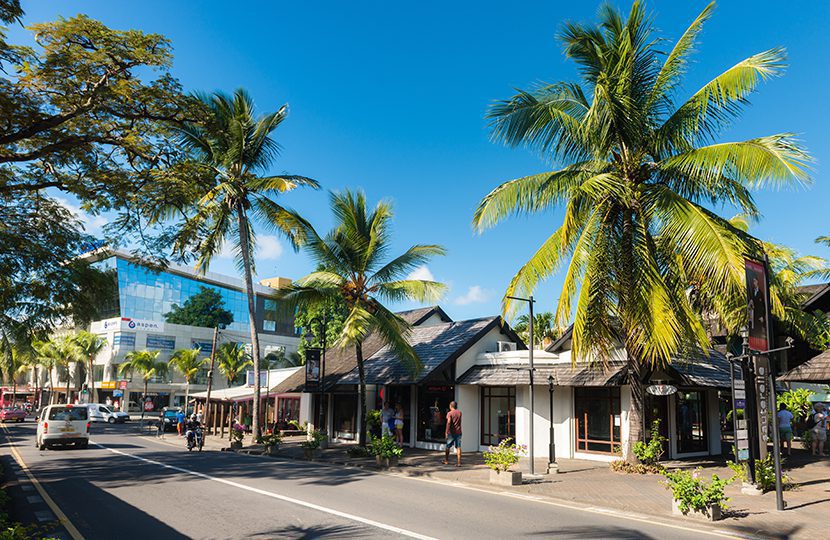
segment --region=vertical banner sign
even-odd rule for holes
[[[762,459],[766,458],[767,452],[767,444],[771,437],[770,428],[771,416],[775,412],[769,410],[771,394],[774,390],[769,387],[769,377],[770,363],[768,357],[754,357],[754,361],[756,390],[756,400],[758,408],[759,442],[760,458]]]
[[[308,348],[305,352],[305,369],[306,377],[305,392],[316,392],[320,391],[321,359],[321,348]]]
[[[745,259],[745,269],[747,289],[747,298],[749,341],[750,349],[758,351],[767,351],[769,347],[768,325],[769,321],[769,309],[766,265],[762,262],[750,259]]]

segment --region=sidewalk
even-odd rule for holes
[[[687,520],[691,523],[702,523],[694,518],[671,516],[671,493],[661,484],[661,475],[626,475],[612,472],[606,463],[565,459],[559,461],[560,473],[555,475],[541,475],[513,488],[497,487],[489,484],[489,473],[481,454],[465,454],[463,467],[442,465],[443,453],[407,448],[399,466],[388,470],[393,473],[448,482],[455,482],[500,492],[507,491],[597,507],[657,516],[662,518]],[[715,523],[716,528],[729,530],[745,535],[772,538],[827,538],[830,527],[830,458],[815,462],[806,451],[793,449],[793,457],[786,460],[785,472],[799,487],[783,494],[788,510],[777,512],[774,492],[755,497],[741,494],[739,482],[728,486],[726,492],[731,499],[724,520]],[[319,452],[314,461],[378,470],[373,457],[350,457],[347,452],[351,444],[338,444]],[[691,468],[702,466],[706,477],[716,474],[721,477],[730,477],[732,473],[723,460],[666,462],[668,468]],[[303,460],[302,437],[285,438],[278,457]],[[206,448],[217,450],[229,446],[228,441],[217,441],[215,437],[208,437]],[[242,452],[254,454],[263,453],[260,445],[243,447]],[[547,464],[546,460],[536,460],[536,472],[545,473]],[[518,467],[527,474],[527,460]]]

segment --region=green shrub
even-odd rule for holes
[[[372,437],[369,446],[369,451],[372,455],[379,456],[383,458],[400,457],[403,455],[403,448],[396,443],[393,437],[387,435],[380,437]]]
[[[325,432],[318,430],[311,430],[309,433],[309,438],[301,443],[301,446],[306,449],[315,449],[319,448],[322,443],[327,440],[327,436]]]
[[[486,465],[493,470],[500,472],[506,472],[519,461],[519,456],[527,452],[527,446],[513,444],[511,438],[505,438],[497,447],[491,446],[483,454]]]
[[[764,459],[760,460],[755,460],[755,468],[756,484],[763,492],[767,492],[775,490],[776,481],[775,476],[774,456],[770,451]],[[790,478],[782,473],[782,485],[783,489],[792,489],[794,485]],[[783,470],[784,459],[782,458],[781,464]]]
[[[643,465],[657,465],[664,452],[664,445],[668,440],[661,435],[659,430],[660,420],[655,420],[652,424],[650,432],[651,437],[648,442],[637,441],[632,448],[633,453]]]
[[[367,448],[358,445],[356,446],[350,446],[346,451],[349,456],[355,458],[366,457],[372,455]]]
[[[813,405],[809,399],[815,392],[805,388],[796,388],[783,393],[777,396],[777,401],[778,405],[785,404],[788,410],[793,414],[795,422],[799,422],[807,418],[811,413]]]
[[[375,436],[381,436],[381,410],[371,410],[367,412],[367,428],[369,433]]]
[[[272,433],[267,433],[260,438],[260,442],[267,447],[278,447],[282,442],[282,438],[278,432],[274,432]]]
[[[725,510],[729,498],[725,496],[724,489],[733,479],[722,479],[714,475],[709,483],[702,478],[702,467],[692,472],[686,470],[662,471],[666,478],[665,485],[672,493],[673,497],[678,503],[678,507],[684,514],[692,510],[707,514],[710,506],[716,504]]]
[[[615,472],[629,474],[659,474],[665,469],[661,464],[656,464],[632,463],[619,459],[611,462],[610,465],[610,469]]]

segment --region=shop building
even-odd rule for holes
[[[133,402],[132,408],[137,409],[143,393],[143,379],[137,374],[121,375],[118,368],[128,353],[135,350],[160,351],[159,360],[168,360],[176,350],[199,347],[205,358],[211,354],[214,329],[167,323],[164,316],[176,305],[180,306],[204,287],[220,294],[224,307],[233,314],[233,322],[219,331],[218,343],[235,342],[250,347],[250,330],[244,282],[239,279],[210,272],[202,275],[187,267],[172,264],[161,272],[146,266],[126,252],[101,248],[85,255],[100,269],[112,275],[115,290],[102,309],[104,318],[91,323],[89,330],[106,341],[106,348],[94,359],[93,374],[98,401],[103,401],[108,397],[114,400]],[[271,278],[255,284],[255,318],[262,356],[280,352],[291,353],[297,350],[299,339],[292,317],[287,318],[277,310],[276,290],[291,281],[285,278]],[[183,403],[186,383],[180,374],[172,370],[167,376],[150,379],[147,395],[152,398],[155,408]],[[55,391],[64,395],[68,377],[72,398],[88,379],[87,367],[79,363],[68,370],[59,370],[54,373]],[[206,389],[208,366],[204,367],[190,386],[191,393]],[[227,388],[226,379],[217,371],[214,377],[214,389]],[[49,378],[42,373],[41,385],[49,392]]]

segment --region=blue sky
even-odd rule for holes
[[[289,102],[291,114],[275,134],[285,151],[272,172],[302,174],[319,180],[327,191],[361,187],[372,202],[382,198],[395,204],[395,248],[401,252],[413,243],[442,243],[450,253],[428,264],[429,273],[451,287],[441,304],[455,319],[498,314],[501,296],[512,275],[559,223],[559,212],[511,220],[479,236],[470,227],[471,214],[480,198],[503,180],[549,170],[549,165],[526,151],[490,143],[483,114],[493,100],[510,97],[514,87],[576,78],[573,64],[566,61],[554,36],[564,20],[593,21],[599,2],[247,2],[94,1],[24,2],[26,24],[85,13],[115,28],[162,33],[172,40],[175,54],[174,73],[188,90],[249,89],[261,111],[272,111]],[[825,94],[828,83],[830,4],[823,2],[722,2],[705,31],[682,95],[690,94],[710,78],[751,54],[780,45],[787,47],[790,66],[785,76],[764,85],[741,120],[723,138],[733,140],[781,132],[797,132],[815,158],[812,188],[758,193],[757,200],[765,219],[751,231],[763,239],[787,244],[802,252],[830,257],[830,250],[813,244],[814,237],[830,233],[827,211],[830,194],[826,169],[830,148],[826,130],[830,115]],[[312,268],[310,262],[277,238],[266,238],[258,263],[259,276],[301,277]],[[663,0],[648,3],[663,37],[675,40],[706,4]],[[330,225],[326,193],[309,191],[287,194],[281,202],[299,210],[322,231]],[[552,309],[562,280],[556,275],[537,291],[538,310]],[[231,262],[220,258],[211,270],[235,274]],[[20,27],[11,30],[12,42],[28,39]],[[104,220],[100,216],[89,220],[93,233]],[[631,2],[613,2],[627,10]]]

